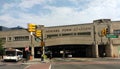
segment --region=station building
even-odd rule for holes
[[[39,29],[41,29],[42,26],[44,39],[45,45],[45,52],[51,51],[53,57],[89,57],[102,57],[104,52],[106,57],[120,57],[120,40],[119,36],[120,32],[120,21],[112,21],[109,19],[101,19],[97,20],[94,20],[93,23],[77,24],[73,25],[55,26],[50,27],[46,27],[39,25],[36,27]],[[31,40],[33,41],[34,51],[34,57],[37,58],[41,57],[41,52],[42,50],[40,42],[42,42],[34,36],[32,39],[29,31],[28,33],[28,30],[24,28],[16,27],[18,28],[9,28],[9,29],[5,27],[0,26],[0,37],[4,42],[5,40],[4,48],[16,48],[24,51],[24,48],[27,46],[29,46],[31,50]],[[108,29],[108,33],[105,35],[102,34],[104,29]],[[64,56],[63,54],[64,52]]]

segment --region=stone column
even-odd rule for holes
[[[108,38],[108,42],[107,53],[108,58],[109,57],[113,57],[113,45],[112,38]],[[114,33],[113,32],[111,24],[111,21],[109,21],[107,25],[107,26],[109,33],[108,34]]]
[[[95,58],[99,57],[98,46],[97,42],[96,44],[92,46],[92,51],[93,57],[97,57]]]
[[[97,57],[95,58],[99,57],[98,50],[98,44],[97,40],[98,42],[97,37],[98,33],[97,35],[98,32],[96,22],[94,20],[93,25],[93,44],[94,44],[92,48],[93,56],[93,57]]]
[[[113,45],[111,39],[107,46],[107,55],[106,53],[107,57],[113,57]]]

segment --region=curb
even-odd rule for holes
[[[45,63],[49,63],[49,61],[27,61],[29,62],[20,63],[23,64],[29,65],[34,64],[40,64]]]

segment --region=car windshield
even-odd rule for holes
[[[6,51],[6,55],[9,56],[15,56],[15,51]]]

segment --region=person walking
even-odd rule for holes
[[[49,58],[51,61],[52,57],[52,52],[50,52]]]
[[[25,57],[26,63],[29,59],[30,55],[28,54],[30,54],[29,47],[27,45],[25,48]]]

